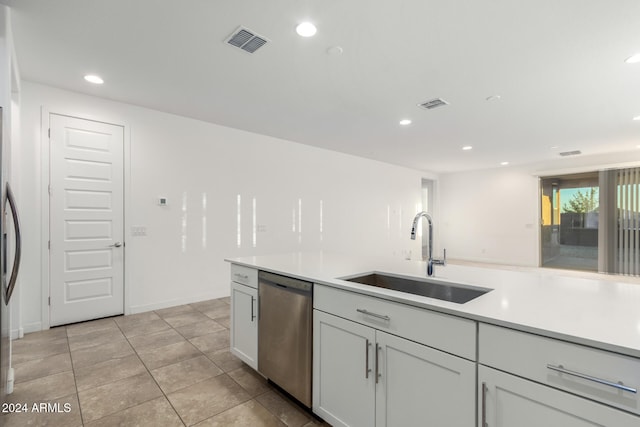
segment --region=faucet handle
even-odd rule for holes
[[[432,263],[436,265],[445,266],[446,266],[446,249],[443,249],[443,254],[444,252],[443,259],[432,259]]]

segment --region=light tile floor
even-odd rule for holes
[[[223,298],[132,315],[107,318],[29,334],[20,340],[13,341],[13,365],[15,372],[14,392],[9,397],[11,413],[0,415],[0,426],[87,426],[240,426],[261,427],[281,426],[300,427],[327,426],[287,398],[229,352],[229,298]]]

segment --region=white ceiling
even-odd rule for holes
[[[0,0],[12,7],[13,29],[18,61],[23,79],[317,146],[423,170],[441,172],[496,167],[504,160],[514,165],[551,161],[564,151],[581,150],[584,156],[627,151],[640,158],[640,122],[631,119],[640,115],[640,64],[628,65],[623,60],[640,50],[640,0],[232,0],[55,0]],[[252,55],[228,46],[224,41],[240,24],[270,39],[270,43]],[[306,19],[315,22],[319,32],[308,40],[295,34],[295,26]],[[445,99],[449,106],[429,111],[418,108],[416,104],[438,97]],[[87,72],[101,74],[106,84],[94,87],[82,79]],[[343,55],[331,55],[326,52],[331,46],[343,47]],[[414,120],[409,127],[397,125],[402,117]],[[471,151],[461,151],[463,145],[474,146]],[[485,100],[499,94],[499,101]]]

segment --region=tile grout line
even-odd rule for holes
[[[115,318],[120,316],[114,316],[113,320],[118,330],[122,335],[125,340],[132,350],[140,363],[141,363],[145,370],[156,384],[163,395],[171,406],[174,411],[183,424],[186,425],[181,418],[173,406],[170,402],[163,390],[159,386],[159,385],[144,362],[142,360],[135,347],[131,343],[120,326],[115,320]],[[96,419],[90,422],[94,422],[118,413],[135,407],[148,402],[156,398],[153,398],[148,400],[134,404],[134,405],[123,408],[113,413],[108,414]],[[74,377],[74,382],[76,385],[76,392],[78,396],[78,403],[80,407],[79,391],[77,387],[77,382],[75,378],[75,371],[73,362],[73,358],[71,357],[72,362],[72,366]],[[123,379],[118,380],[110,381],[93,388],[98,388],[121,380]],[[82,416],[83,427],[85,425],[84,416]],[[117,360],[123,359],[122,357],[118,357]],[[171,325],[166,322],[171,329]],[[161,320],[165,320],[159,316]]]
[[[277,415],[273,413],[267,408],[259,402],[256,398],[265,394],[273,390],[267,390],[255,396],[251,396],[244,387],[225,371],[208,358],[204,352],[198,348],[199,352],[204,356],[222,371],[222,374],[217,376],[226,376],[243,390],[246,392],[249,397],[248,399],[219,413],[213,415],[197,422],[200,423],[218,416],[225,413],[246,403],[252,401],[264,408],[266,411],[283,424],[285,424]],[[208,316],[208,315],[192,306],[193,309],[201,313],[224,328],[228,333],[231,329],[223,325],[216,321],[217,320]],[[178,331],[176,331],[188,341],[191,342],[191,341]],[[224,301],[225,304],[230,305]]]
[[[266,410],[270,414],[278,421],[283,425],[287,426],[287,424],[278,414],[274,412],[257,400],[257,398],[265,395],[272,392],[281,397],[287,400],[289,399],[278,393],[276,389],[270,388],[252,397],[251,394],[249,399],[237,405],[227,409],[218,414],[217,414],[198,422],[202,422],[229,411],[235,408],[248,402],[253,401],[258,405]],[[244,387],[239,383],[231,376],[226,372],[223,371],[231,380],[244,390]],[[308,417],[306,423],[302,427],[314,421],[312,417]],[[222,301],[229,306],[231,305],[230,302]],[[226,327],[222,325],[227,331],[230,331],[230,328]],[[217,323],[216,319],[210,318]],[[205,316],[210,317],[203,312],[200,313],[207,315]],[[243,366],[247,366],[247,365],[243,363]],[[297,409],[295,405],[294,408]]]
[[[76,395],[78,400],[78,404],[80,411],[82,426],[84,427],[86,423],[84,417],[80,400],[80,395],[79,397],[80,390],[78,389],[76,377],[76,370],[74,361],[70,347],[69,343],[69,352],[72,366],[72,370],[74,379],[74,383],[76,387]],[[115,318],[119,316],[106,317],[111,318],[114,323],[122,335],[126,339],[115,319]],[[93,388],[97,388],[117,381],[110,381],[106,383],[99,386]],[[87,348],[96,347],[100,345],[95,346],[89,346],[84,348],[78,349],[81,350]],[[103,417],[90,421],[91,422],[98,421],[104,417]],[[67,341],[70,339],[67,333]],[[89,388],[91,389],[83,390],[83,392],[93,389]],[[96,319],[94,320],[101,320],[106,318]],[[116,359],[122,359],[121,357]],[[113,414],[111,414],[104,416],[108,416]],[[67,329],[67,326],[64,327]],[[91,332],[86,333],[90,334]]]
[[[162,395],[176,415],[180,420],[184,427],[188,426],[187,425],[178,412],[164,391],[140,356],[137,349],[132,345],[129,339],[125,334],[120,325],[116,323],[117,327],[119,328],[123,336],[134,352],[136,356],[158,388],[162,394]],[[154,310],[152,312],[155,314],[165,323],[172,329],[174,328],[167,321]],[[129,409],[148,402],[154,399],[149,400],[144,402],[141,402],[124,410]],[[178,334],[180,332],[176,331]]]
[[[74,385],[76,393],[76,397],[78,404],[78,408],[80,416],[81,425],[84,427],[85,423],[84,418],[82,407],[80,401],[79,392],[76,377],[76,371],[75,367],[74,360],[71,350],[69,340],[68,330],[67,326],[63,326],[65,329],[65,335],[67,343],[71,365],[71,370],[73,377]]]
[[[194,330],[187,328],[183,333],[176,327],[188,326],[199,323],[196,321],[175,327],[166,319],[173,316],[166,312],[164,317],[155,310],[149,311],[157,316],[158,320],[162,320],[161,324],[166,326],[166,331],[171,331],[175,333],[186,342],[197,348],[197,355],[181,360],[163,365],[152,369],[143,361],[137,348],[133,346],[131,339],[140,336],[148,336],[158,332],[142,333],[129,337],[124,333],[128,328],[126,322],[119,322],[118,320],[127,318],[124,316],[113,316],[108,324],[108,330],[112,328],[113,323],[115,323],[114,331],[118,331],[143,367],[145,372],[149,375],[169,406],[180,421],[184,427],[189,425],[181,416],[176,408],[168,397],[168,393],[163,390],[155,376],[154,376],[151,371],[175,364],[202,357],[206,358],[207,362],[221,372],[217,375],[203,379],[198,379],[193,383],[172,391],[171,393],[179,391],[212,378],[223,376],[242,390],[244,390],[248,396],[245,400],[223,411],[198,421],[198,423],[214,418],[231,410],[252,401],[272,416],[280,423],[286,424],[286,422],[277,414],[256,399],[273,391],[273,389],[268,389],[253,395],[255,391],[251,385],[247,389],[233,376],[228,374],[241,368],[231,365],[227,367],[228,371],[223,368],[226,358],[224,354],[219,361],[223,363],[220,365],[210,358],[205,352],[190,340],[202,336],[207,335],[207,328]],[[73,355],[70,343],[71,341],[67,324],[60,327],[64,328],[65,350],[62,354],[68,354],[70,361],[70,371],[73,376],[75,396],[78,406],[80,422],[82,426],[96,422],[110,416],[116,415],[159,398],[160,396],[140,402],[131,405],[91,421],[85,419],[86,415],[80,402],[77,373],[78,373],[78,361]],[[219,332],[224,332],[229,333],[230,329],[227,325],[229,320],[227,315],[223,313],[217,319],[209,316],[208,311],[212,315],[218,315],[214,312],[217,307],[225,308],[230,306],[230,302],[220,299],[221,304],[210,308],[204,305],[198,308],[191,304],[184,304],[190,307],[190,311],[196,312],[206,317],[220,326]],[[138,322],[133,322],[131,333],[135,332],[135,328],[139,326],[144,327],[143,325],[155,319],[143,319]],[[98,328],[98,330],[85,332],[81,331],[73,337],[91,333],[100,333],[102,329]],[[91,389],[113,383],[119,380],[108,381],[95,387],[91,387]],[[219,359],[213,354],[225,349],[221,348],[213,350],[212,357]],[[116,357],[110,360],[122,360],[124,357]],[[191,333],[197,333],[198,335],[188,338]],[[180,313],[179,312],[174,314],[177,317]],[[104,344],[97,344],[96,348]],[[94,347],[90,345],[86,348]],[[240,366],[246,366],[244,363]],[[208,348],[206,344],[204,348]],[[254,390],[253,394],[250,390]]]
[[[115,322],[125,339],[131,347],[138,358],[164,397],[185,427],[187,424],[180,415],[167,395],[151,372],[151,370],[144,362],[140,356],[137,349],[132,345],[129,339],[125,334],[119,324]],[[215,366],[223,372],[219,376],[226,376],[237,384],[242,388],[243,387],[239,384],[214,362],[208,358],[205,353],[194,345],[200,354],[197,356],[184,360],[190,360],[198,357],[203,356]],[[154,310],[151,311],[158,316],[162,321],[168,325],[170,329],[174,331],[186,341],[193,345],[190,340],[181,333],[163,317]],[[189,304],[188,305],[194,310],[206,316],[207,315],[195,308]],[[192,384],[173,391],[175,392],[194,385]],[[142,402],[128,408],[123,409],[123,410],[131,408],[147,402]],[[210,378],[195,382],[194,384],[205,381]],[[158,369],[162,367],[172,365],[168,364],[153,369]],[[225,330],[230,330],[223,325],[220,325]],[[210,417],[197,422],[201,422],[212,417]],[[215,321],[215,319],[209,319]],[[183,362],[181,361],[176,363]]]
[[[248,402],[254,400],[258,404],[264,408],[278,420],[284,424],[284,422],[275,414],[274,414],[256,400],[256,397],[260,396],[267,393],[272,390],[268,390],[256,396],[252,396],[238,382],[219,366],[207,356],[203,351],[196,347],[199,352],[200,352],[200,356],[195,356],[198,357],[203,356],[219,369],[223,372],[215,377],[224,376],[228,378],[239,387],[246,392],[249,397],[248,399],[242,402],[223,411],[206,418],[202,420],[200,420],[195,424],[201,423],[205,421],[220,415],[235,408]],[[228,328],[216,321],[216,319],[210,317],[203,312],[192,306],[188,304],[194,310],[204,315],[221,326],[225,330],[229,333],[229,328]],[[179,331],[166,321],[165,322],[188,342],[192,344],[190,340]],[[192,384],[179,389],[174,391],[175,392],[192,386]],[[195,384],[208,380],[208,378],[201,381],[197,381]],[[157,312],[156,314],[164,320]],[[171,405],[171,403],[167,396],[167,399]],[[230,305],[225,302],[223,303]]]
[[[222,372],[221,374],[215,377],[225,376],[235,383],[244,390],[242,386],[236,382],[234,378],[232,377],[212,360],[208,358],[204,352],[194,345],[194,346],[200,353],[200,355],[195,357],[204,356],[208,360]],[[251,396],[248,400],[241,403],[225,410],[219,413],[198,421],[196,424],[201,423],[249,401],[252,400]],[[192,309],[204,315],[221,326],[225,330],[229,331],[229,328],[227,328],[208,316],[203,312],[188,304]],[[165,321],[170,327],[188,342],[192,345],[194,344],[185,336],[172,325]],[[201,381],[197,381],[196,383],[189,385],[177,390],[174,390],[174,392],[190,387],[195,384],[208,380],[208,378]],[[173,405],[166,395],[165,396],[176,413],[178,412],[173,406]],[[178,415],[186,426],[186,424],[179,414]],[[157,313],[156,313],[163,320],[165,319]]]

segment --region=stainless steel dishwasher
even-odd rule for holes
[[[259,301],[258,338],[258,371],[306,406],[311,408],[312,352],[312,301],[313,283],[261,271],[258,274]]]

